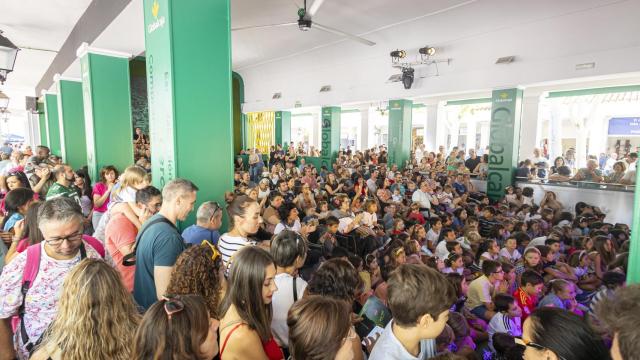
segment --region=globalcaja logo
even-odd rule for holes
[[[151,8],[151,12],[155,20],[149,24],[148,25],[148,34],[150,34],[157,30],[157,29],[162,28],[165,24],[165,17],[163,16],[158,17],[160,9],[160,5],[158,1],[159,0],[154,0]]]
[[[499,99],[496,99],[495,103],[496,102],[500,103],[503,102],[511,102],[512,100],[507,92],[503,92],[499,94]]]

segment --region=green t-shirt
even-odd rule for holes
[[[136,260],[134,282],[134,297],[137,303],[146,310],[157,301],[156,289],[154,278],[154,266],[174,266],[178,257],[186,248],[184,241],[180,234],[172,224],[165,222],[156,222],[147,229],[146,228],[153,220],[163,217],[159,213],[147,220],[140,231],[144,232],[138,243],[136,253]]]
[[[56,182],[51,185],[46,195],[46,200],[50,200],[59,197],[65,197],[74,199],[80,205],[80,198],[78,192],[75,187],[66,187]]]

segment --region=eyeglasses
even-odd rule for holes
[[[167,314],[169,320],[171,320],[173,315],[183,310],[184,310],[184,303],[180,299],[180,295],[166,295],[161,298],[165,301],[164,305],[164,309]]]
[[[504,273],[504,269],[503,271],[502,269],[498,271],[494,271],[493,273],[495,274],[499,274]]]
[[[81,230],[77,232],[67,236],[49,239],[44,240],[46,244],[56,247],[61,245],[64,240],[65,242],[65,240],[70,243],[74,243],[79,241],[83,239],[82,238],[83,234]]]
[[[547,347],[541,345],[534,342],[519,338],[515,338],[515,342],[520,345],[533,348],[540,351],[548,350],[553,352],[557,357],[560,360],[565,360],[567,359],[559,355],[553,350]]]
[[[221,256],[219,252],[214,245],[212,245],[209,241],[205,240],[204,239],[201,243],[201,245],[205,245],[205,244],[211,248],[212,252],[212,256],[211,258],[214,262]]]

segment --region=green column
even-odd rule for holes
[[[73,169],[78,169],[87,164],[87,148],[85,140],[85,129],[82,84],[80,80],[65,79],[58,77],[55,78],[58,95],[58,110],[61,138],[61,155],[64,162],[70,165]]]
[[[47,142],[50,149],[50,153],[54,155],[61,156],[61,145],[58,112],[57,94],[44,94],[45,99],[44,103],[46,120],[47,138]]]
[[[40,140],[39,145],[48,146],[47,131],[47,126],[45,109],[44,102],[43,98],[40,98],[37,103],[37,108],[39,120],[39,126]]]
[[[630,248],[628,258],[627,280],[627,284],[636,284],[640,283],[640,231],[637,230],[640,229],[640,194],[639,185],[640,177],[636,170],[636,176],[633,211],[633,218],[631,228]]]
[[[230,0],[194,0],[188,1],[144,0],[145,40],[150,126],[152,149],[153,184],[160,188],[175,177],[186,178],[192,181],[200,188],[196,208],[201,202],[212,200],[224,204],[224,192],[233,189],[233,148],[230,21]],[[184,225],[194,222],[195,211],[192,213]]]
[[[322,107],[322,121],[321,156],[322,166],[326,166],[330,171],[339,151],[340,143],[341,115],[341,107]]]
[[[400,100],[389,100],[388,150],[388,164],[395,164],[400,168],[404,167],[406,160],[410,159],[411,143],[412,111],[413,103],[411,100],[398,99]]]
[[[117,53],[105,50],[90,48],[84,44],[78,51],[81,67],[86,141],[86,160],[91,178],[96,179],[100,169],[107,165],[112,165],[121,171],[133,164],[133,138],[128,54]]]
[[[517,165],[521,119],[522,99],[523,93],[521,89],[515,88],[510,89],[494,90],[492,93],[492,105],[490,129],[489,154],[489,165],[487,181],[487,193],[490,198],[494,200],[500,199],[504,195],[506,187],[513,184],[515,169]]]
[[[291,113],[287,111],[275,111],[275,140],[276,144],[288,144],[291,140]]]

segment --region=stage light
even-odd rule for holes
[[[403,50],[395,50],[390,53],[390,56],[394,59],[401,59],[406,57],[406,52]]]
[[[414,69],[410,67],[407,67],[402,69],[402,81],[405,89],[410,89],[412,85],[414,78]]]
[[[424,47],[419,49],[419,53],[422,55],[428,56],[432,56],[435,55],[436,51],[437,50],[433,47],[426,46]]]

